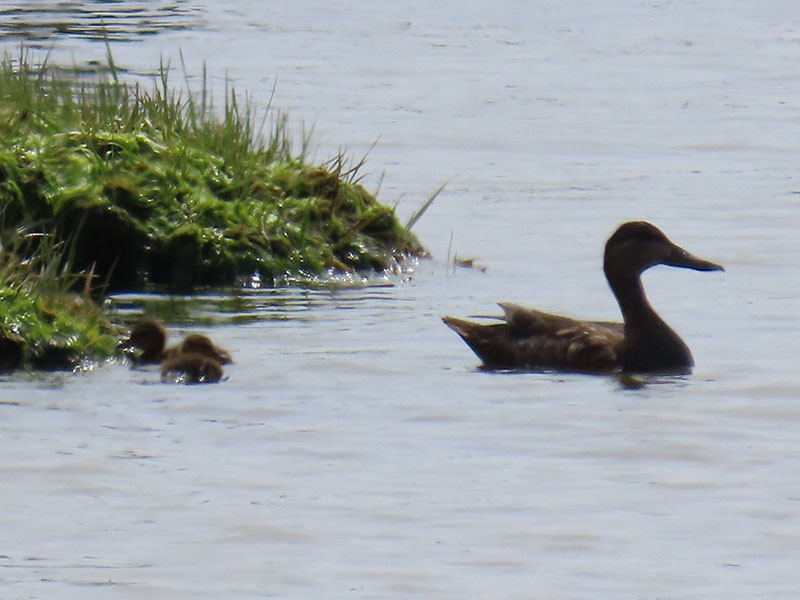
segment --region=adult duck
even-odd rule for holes
[[[152,319],[143,319],[133,326],[129,338],[123,342],[123,347],[132,347],[142,351],[134,359],[141,364],[161,364],[161,381],[175,383],[207,383],[219,381],[223,375],[222,365],[232,362],[230,354],[213,343],[208,336],[201,334],[188,334],[181,343],[166,349],[167,332],[162,323]]]
[[[641,284],[641,275],[646,269],[659,264],[702,271],[724,270],[722,266],[696,257],[670,241],[664,233],[648,222],[624,222],[607,241],[604,254],[604,273],[621,309],[624,323],[583,321],[551,314],[509,303],[499,304],[505,313],[501,323],[481,324],[446,316],[442,320],[461,337],[484,363],[485,368],[527,368],[585,372],[609,372],[620,369],[627,372],[689,372],[694,363],[692,355],[686,344],[655,312],[648,301]]]

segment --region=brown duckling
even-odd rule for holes
[[[179,345],[169,348],[164,351],[165,360],[179,354],[197,354],[211,358],[222,364],[228,364],[233,362],[229,353],[225,350],[215,345],[208,336],[201,334],[188,334]]]
[[[680,337],[658,316],[649,303],[642,287],[640,276],[646,269],[659,264],[702,271],[725,270],[720,265],[695,257],[669,240],[658,228],[646,222],[628,222],[620,226],[606,243],[604,257],[604,273],[621,309],[624,323],[615,323],[577,320],[507,303],[500,304],[505,314],[497,324],[479,324],[451,317],[443,317],[445,324],[458,333],[488,368],[540,368],[584,372],[608,372],[620,369],[626,372],[689,372],[694,363],[690,350]]]
[[[167,335],[166,330],[161,322],[151,319],[143,319],[134,325],[127,340],[123,340],[120,345],[124,349],[134,348],[142,351],[133,358],[137,363],[144,364],[155,364],[160,363],[163,358]]]
[[[166,383],[193,384],[218,382],[222,379],[223,371],[222,364],[218,360],[203,354],[192,352],[185,352],[176,354],[165,359],[161,364],[161,382]]]
[[[165,349],[167,333],[163,325],[158,320],[146,319],[135,324],[127,341],[123,342],[123,346],[136,348],[142,351],[136,359],[139,363],[150,364],[161,364],[161,381],[167,383],[209,383],[221,381],[223,374],[222,364],[232,363],[231,355],[223,349],[218,347],[204,334],[190,334],[178,345]]]
[[[188,334],[180,344],[166,349],[167,332],[162,323],[153,319],[143,319],[133,326],[129,338],[122,343],[123,347],[133,347],[142,351],[135,360],[143,364],[156,364],[182,353],[192,353],[206,356],[215,360],[222,364],[232,363],[231,355],[225,350],[216,346],[208,337],[202,334]]]

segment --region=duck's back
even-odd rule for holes
[[[500,304],[505,314],[504,322],[488,325],[479,324],[446,316],[444,322],[460,335],[489,368],[536,368],[586,372],[598,372],[611,371],[620,367],[624,337],[624,326],[619,323],[581,321],[508,303]]]

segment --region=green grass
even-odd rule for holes
[[[123,83],[109,53],[107,70],[90,74],[37,62],[23,47],[17,56],[4,56],[0,66],[0,370],[19,366],[68,367],[88,358],[98,360],[115,354],[117,337],[96,299],[109,291],[166,289],[185,292],[201,287],[239,284],[257,273],[263,285],[279,279],[352,271],[392,269],[400,259],[425,252],[409,228],[399,223],[393,209],[378,202],[359,182],[363,160],[351,164],[342,154],[319,166],[307,163],[308,136],[296,151],[289,136],[286,116],[268,107],[259,119],[250,100],[226,88],[223,107],[213,105],[205,71],[199,92],[173,87],[168,66],[162,64],[151,88]]]
[[[257,272],[266,280],[287,274],[388,269],[401,257],[424,251],[412,233],[399,223],[392,208],[381,204],[357,182],[361,162],[351,167],[342,155],[320,166],[306,163],[307,139],[295,154],[284,115],[268,110],[271,120],[257,120],[251,102],[226,89],[224,107],[213,107],[204,73],[200,93],[175,91],[169,80],[169,69],[163,65],[151,90],[120,83],[110,57],[111,75],[107,80],[86,80],[76,73],[34,64],[24,50],[16,60],[6,57],[0,69],[0,201],[8,224],[47,223],[58,241],[75,234],[75,268],[93,269],[115,289],[136,289],[155,284],[187,292],[200,286],[228,285]]]
[[[88,290],[90,278],[73,274],[69,269],[68,252],[54,244],[51,238],[17,230],[0,233],[0,324],[0,369],[7,370],[25,365],[49,369],[72,368],[86,360],[101,360],[115,354],[117,338],[102,309],[90,296]],[[74,292],[82,283],[86,289],[83,293]]]

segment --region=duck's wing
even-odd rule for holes
[[[611,340],[619,336],[624,336],[624,324],[616,322],[594,321],[580,320],[569,317],[549,313],[512,303],[498,303],[503,310],[505,323],[519,336],[527,336],[546,335],[563,336],[565,331],[577,328],[582,328],[602,337],[611,336]]]
[[[449,317],[444,317],[444,322],[460,335],[488,368],[551,368],[569,371],[596,372],[611,371],[620,366],[624,332],[622,323],[581,321],[508,303],[501,303],[505,315],[504,322],[486,325]]]

